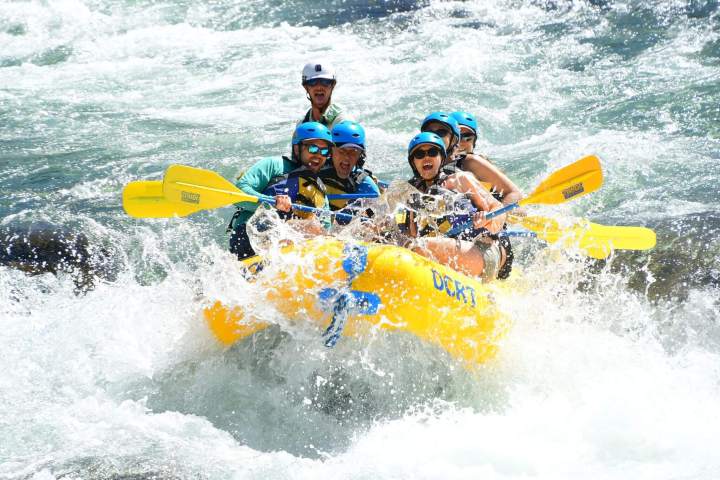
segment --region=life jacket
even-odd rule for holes
[[[292,202],[303,205],[320,209],[324,208],[325,204],[326,187],[318,175],[310,170],[306,166],[302,166],[285,174],[271,178],[267,187],[261,192],[267,196],[285,195],[289,196]],[[308,218],[312,213],[293,210],[290,212],[279,212],[281,218],[286,219],[293,217],[302,218]]]
[[[479,235],[484,235],[499,242],[501,248],[505,249],[505,262],[498,272],[497,278],[502,280],[508,278],[512,270],[514,255],[509,237],[490,233],[485,229],[475,229],[471,223],[472,216],[477,210],[472,204],[468,197],[458,197],[458,194],[443,188],[439,185],[448,177],[441,172],[434,184],[427,189],[427,193],[418,195],[419,199],[411,199],[408,206],[418,210],[423,207],[423,203],[435,202],[438,194],[447,196],[449,191],[455,199],[453,207],[449,209],[445,206],[449,213],[439,218],[434,218],[430,221],[425,218],[418,222],[416,217],[418,236],[434,236],[443,235],[449,238],[455,238],[463,240],[473,240]],[[401,232],[405,233],[409,232],[410,216],[407,211],[396,214],[396,220]],[[421,179],[414,178],[409,181],[410,184],[422,191],[426,186]],[[502,228],[507,229],[507,223]]]
[[[477,211],[468,196],[451,191],[440,186],[448,176],[441,172],[431,186],[427,187],[422,179],[416,177],[410,180],[410,184],[424,192],[410,199],[407,206],[415,211],[414,220],[419,237],[428,236],[444,236],[449,238],[470,239],[482,233],[482,230],[475,229],[472,225],[472,215]],[[401,230],[409,230],[411,215],[406,215],[396,219],[401,225]]]
[[[463,162],[467,155],[465,154],[461,154],[456,156],[451,160],[442,165],[441,172],[447,176],[451,175],[460,171],[466,171],[463,167]]]
[[[318,173],[318,177],[321,179],[325,186],[328,194],[345,194],[356,193],[360,184],[368,177],[372,175],[372,172],[362,169],[357,169],[353,170],[348,178],[344,179],[340,178],[333,167],[330,166],[323,169]],[[329,200],[331,210],[335,211],[346,207],[349,201],[340,199]]]
[[[356,193],[363,182],[369,177],[377,184],[378,180],[373,176],[371,171],[357,168],[353,171],[347,179],[343,179],[338,176],[334,168],[331,166],[320,171],[318,175],[326,187],[328,194],[343,194]],[[362,213],[361,200],[330,199],[329,203],[331,211],[343,210],[343,213],[347,213],[351,215],[357,215],[361,213],[368,217],[372,217],[374,213],[371,209],[367,209]],[[335,217],[334,221],[341,225],[345,225],[351,221],[344,217]]]
[[[321,116],[318,122],[324,125],[330,129],[336,119],[343,111],[335,104],[331,103],[326,110]],[[305,115],[300,123],[311,122],[315,121],[312,117],[312,108],[310,108]]]

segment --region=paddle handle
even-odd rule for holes
[[[509,204],[497,210],[492,211],[485,214],[485,219],[491,219],[498,216],[503,214],[518,207],[519,207],[519,202],[514,202],[516,203]]]
[[[536,238],[537,234],[535,232],[526,230],[502,230],[496,234],[500,237],[517,237]],[[445,233],[447,235],[451,235],[458,234],[465,230],[473,230],[473,223],[471,219]]]
[[[522,230],[504,230],[500,232],[499,231],[498,236],[503,237],[516,237],[533,238],[537,238],[537,234],[535,232]]]
[[[352,220],[353,216],[351,215],[317,208],[293,203],[291,206],[294,209],[301,211],[318,214],[327,214],[335,216],[337,218],[344,220]],[[257,197],[260,202],[264,203],[275,206],[275,201],[274,197],[262,195]]]
[[[350,193],[348,194],[329,194],[325,196],[330,200],[348,200],[368,198],[377,198],[380,196],[376,193]]]

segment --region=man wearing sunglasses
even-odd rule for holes
[[[321,209],[329,210],[324,184],[317,175],[331,155],[332,136],[328,128],[317,122],[304,122],[296,128],[293,136],[291,158],[284,157],[268,157],[261,160],[246,171],[236,183],[237,187],[247,194],[256,196],[265,195],[275,197],[275,207],[283,219],[292,221],[294,225],[306,233],[321,234],[330,227],[330,218],[323,216],[318,218],[314,214],[293,210],[290,203],[294,203]],[[230,240],[230,251],[242,259],[255,255],[247,233],[247,223],[258,207],[258,203],[241,202],[236,204],[238,209],[232,217],[228,230],[232,232]]]
[[[370,196],[379,196],[380,192],[376,181],[369,170],[363,168],[366,154],[365,143],[365,132],[362,126],[356,122],[347,120],[338,124],[332,129],[333,147],[332,164],[326,166],[319,174],[325,185],[329,194],[343,194],[358,193]],[[329,202],[331,210],[338,210],[348,207],[348,200],[334,199]],[[348,222],[336,218],[336,222],[343,224]]]
[[[329,64],[325,62],[310,62],[305,65],[302,72],[302,84],[311,103],[311,107],[299,123],[312,122],[319,122],[331,129],[342,121],[347,119],[342,111],[341,107],[336,104],[332,103],[332,95],[336,82],[336,76],[334,68]]]

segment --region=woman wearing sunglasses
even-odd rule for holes
[[[408,148],[408,161],[414,173],[410,183],[424,194],[412,207],[406,222],[407,230],[411,237],[420,238],[412,249],[416,252],[463,273],[479,277],[484,281],[490,281],[496,278],[506,259],[506,252],[497,239],[497,234],[504,226],[505,214],[489,220],[485,219],[484,212],[495,210],[503,206],[470,174],[462,171],[449,176],[442,172],[441,168],[447,157],[443,140],[432,132],[423,132],[413,137]],[[445,206],[442,213],[428,216],[424,214],[423,203],[439,203]],[[469,216],[472,223],[462,228],[458,228],[460,216]],[[464,212],[459,211],[458,205],[463,205]]]
[[[331,129],[342,121],[347,119],[339,105],[332,103],[332,95],[336,82],[336,76],[335,71],[330,64],[323,62],[312,62],[305,65],[302,72],[302,84],[311,103],[311,107],[298,124],[308,122],[319,122]]]
[[[291,157],[268,157],[261,160],[243,173],[236,183],[237,187],[247,194],[256,196],[266,195],[275,197],[275,206],[283,219],[303,219],[303,222],[294,222],[302,231],[312,234],[323,234],[330,226],[329,218],[316,219],[315,215],[292,210],[291,203],[296,203],[316,208],[329,209],[324,185],[317,175],[331,155],[332,136],[328,128],[317,122],[306,122],[297,127],[293,136]],[[230,251],[242,259],[255,255],[247,234],[247,223],[258,207],[259,203],[241,202],[236,204],[238,209],[230,221],[229,229],[232,233],[230,240]]]

